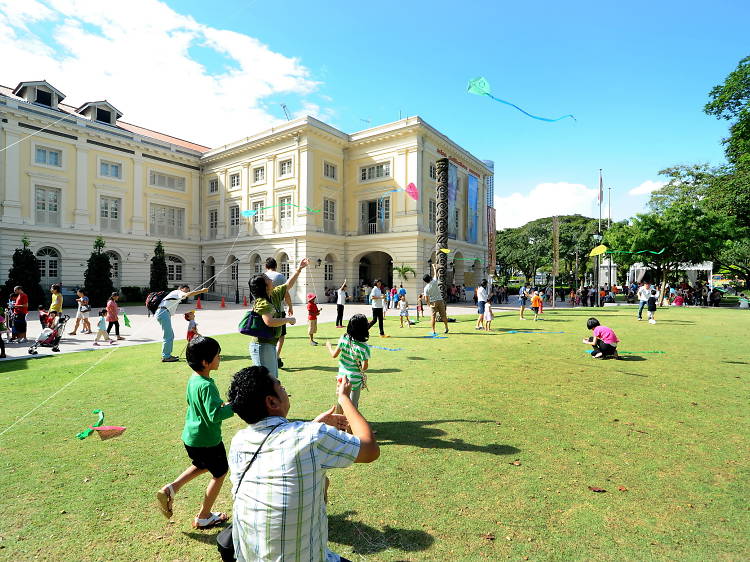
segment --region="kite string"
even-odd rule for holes
[[[26,135],[17,141],[6,146],[0,149],[0,153],[22,142],[27,139],[32,137],[44,131],[50,127],[65,119],[73,117],[69,115],[65,115],[46,126],[30,134]]]
[[[488,92],[485,92],[485,94],[492,99],[499,102],[513,107],[528,116],[535,119],[547,122],[555,122],[563,119],[569,117],[576,121],[575,117],[571,114],[567,114],[556,119],[545,118],[533,115],[527,112],[518,106],[510,102],[501,99],[494,96]]]

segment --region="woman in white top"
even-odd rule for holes
[[[339,328],[344,328],[343,321],[343,317],[344,307],[345,303],[348,298],[346,291],[347,286],[346,279],[345,279],[340,288],[336,292],[337,298],[336,302],[337,306],[336,327]]]
[[[172,355],[174,336],[171,320],[171,314],[177,307],[182,300],[196,295],[208,292],[208,288],[205,288],[191,292],[188,285],[180,285],[177,289],[170,292],[163,298],[159,305],[155,316],[163,331],[162,362],[174,362],[179,361],[178,357]]]
[[[487,281],[483,279],[479,287],[477,287],[477,311],[478,315],[477,322],[475,328],[477,330],[484,330],[484,315],[486,303],[488,299]]]

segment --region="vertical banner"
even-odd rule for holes
[[[457,166],[449,162],[448,167],[448,230],[447,229],[448,238],[453,239],[457,239],[457,214],[456,203],[458,187],[458,179]]]
[[[446,283],[447,261],[447,254],[438,250],[448,247],[448,231],[449,215],[448,211],[449,171],[449,163],[447,157],[436,160],[436,223],[435,246],[436,272],[440,289],[444,300],[447,300]]]
[[[488,273],[493,274],[495,273],[496,265],[496,209],[493,207],[487,207],[487,242],[488,246],[487,261]]]
[[[476,244],[478,235],[478,186],[479,178],[471,174],[468,175],[467,196],[467,222],[466,239],[468,243]]]

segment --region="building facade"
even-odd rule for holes
[[[339,286],[346,278],[351,289],[378,278],[399,284],[394,268],[405,264],[417,271],[417,280],[410,274],[403,285],[412,292],[421,286],[421,275],[429,270],[435,251],[435,160],[447,156],[454,171],[449,282],[473,284],[484,275],[487,262],[487,186],[492,170],[417,116],[350,134],[307,116],[214,149],[123,122],[122,113],[107,101],[89,102],[77,107],[63,104],[64,94],[46,82],[22,82],[14,89],[0,87],[0,275],[7,275],[13,251],[26,235],[40,263],[43,286],[59,281],[69,288],[81,284],[94,239],[102,235],[114,266],[115,286],[146,286],[155,242],[161,240],[167,254],[169,283],[208,284],[216,295],[246,294],[248,277],[261,272],[264,259],[274,255],[286,275],[304,255],[313,260],[293,297],[301,302],[306,291],[316,292],[322,300],[324,289]],[[416,202],[404,190],[412,182],[420,193]]]

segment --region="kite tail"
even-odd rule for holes
[[[575,117],[571,114],[567,114],[556,119],[552,119],[536,116],[529,113],[524,110],[518,106],[510,102],[497,98],[490,93],[486,93],[486,95],[494,100],[507,105],[511,106],[515,108],[524,114],[532,118],[543,121],[548,122],[555,122],[569,117],[576,121]]]

